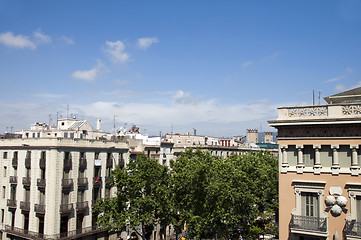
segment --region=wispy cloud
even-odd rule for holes
[[[45,34],[39,29],[33,33],[33,37],[25,36],[20,34],[16,35],[12,32],[10,31],[3,33],[0,34],[0,44],[1,44],[8,47],[24,49],[26,48],[31,49],[36,49],[39,45],[43,44],[47,44],[51,42],[51,37]]]
[[[78,70],[72,73],[71,76],[74,78],[87,81],[94,81],[96,78],[99,72],[100,71],[105,68],[102,62],[100,61],[98,61],[98,64],[91,69],[87,70]]]
[[[278,51],[276,52],[275,52],[271,55],[266,56],[265,55],[264,60],[273,59],[278,57],[283,53],[279,51]]]
[[[243,68],[247,68],[248,67],[254,63],[254,61],[247,61],[243,63],[242,66]]]
[[[340,76],[336,77],[329,79],[323,82],[325,83],[329,83],[333,82],[338,81],[344,78],[344,76]]]
[[[108,41],[105,42],[105,46],[103,49],[103,50],[108,56],[113,63],[126,63],[129,59],[130,56],[125,51],[125,46],[123,42],[118,40],[114,42]]]
[[[69,45],[74,45],[75,43],[72,37],[63,36],[59,39]]]
[[[30,41],[28,36],[19,35],[15,35],[11,32],[7,32],[0,34],[0,44],[1,44],[8,47],[19,48],[23,48],[36,49],[37,45],[33,42],[31,40]]]
[[[339,84],[335,86],[335,91],[339,92],[342,91],[346,90],[346,88],[343,84]]]
[[[39,44],[37,45],[42,44],[46,44],[51,42],[52,41],[50,36],[47,35],[42,32],[41,29],[36,30],[33,34],[35,39],[35,41]]]
[[[142,49],[146,49],[150,47],[152,45],[156,43],[160,43],[159,42],[158,38],[154,37],[150,38],[139,38],[137,44],[138,47]]]

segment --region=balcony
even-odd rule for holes
[[[12,161],[12,165],[14,168],[18,167],[18,158],[13,158]]]
[[[5,232],[18,237],[21,237],[16,239],[46,239],[49,238],[45,235],[40,233],[34,232],[20,228],[15,227],[7,225],[5,225]],[[12,239],[14,238],[12,237],[11,237]],[[49,237],[51,237],[50,235]]]
[[[78,178],[78,188],[86,188],[88,185],[88,179],[86,178]]]
[[[72,187],[73,187],[73,179],[62,179],[62,188],[64,189],[68,189]]]
[[[11,208],[16,208],[17,207],[16,200],[8,199],[7,202],[7,206]]]
[[[77,202],[76,205],[77,211],[86,211],[88,208],[88,201],[83,201],[85,202]]]
[[[357,239],[361,238],[361,222],[359,222],[355,220],[346,220],[346,224],[344,229],[344,233],[347,237],[347,239],[354,237],[358,238]]]
[[[68,169],[68,170],[72,168],[72,160],[70,159],[64,159],[64,169]]]
[[[31,168],[31,158],[30,157],[26,157],[25,160],[25,167],[27,168]]]
[[[20,209],[26,211],[30,211],[30,202],[27,201],[23,202],[25,201],[21,201],[20,204]]]
[[[31,178],[29,177],[23,177],[22,181],[23,185],[29,187],[31,184]]]
[[[84,158],[80,158],[79,163],[79,169],[86,169],[87,167],[87,160]]]
[[[17,176],[10,176],[9,180],[10,184],[17,184]]]
[[[102,184],[102,177],[94,177],[93,180],[93,186],[99,188]]]
[[[98,227],[97,225],[94,225],[86,228],[78,229],[72,231],[66,232],[61,233],[55,236],[55,239],[82,239],[82,237],[85,237],[86,239],[86,236],[95,234],[96,233],[107,231]]]
[[[40,188],[45,188],[46,186],[46,179],[37,179],[37,186]]]
[[[45,169],[46,165],[46,159],[45,158],[41,158],[39,161],[39,166],[41,169]]]
[[[39,214],[45,214],[45,210],[46,208],[45,204],[35,204],[34,207],[35,212]]]
[[[73,205],[72,203],[70,204],[64,204],[60,205],[60,213],[64,214],[73,212],[74,208],[73,209]]]
[[[291,221],[290,224],[291,232],[294,233],[301,233],[305,231],[308,232],[314,232],[327,234],[327,218],[317,217],[308,216],[292,215]]]

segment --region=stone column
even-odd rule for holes
[[[298,152],[297,157],[297,166],[296,164],[297,173],[303,173],[303,170],[305,166],[303,160],[303,145],[296,145],[296,148]]]
[[[339,173],[340,168],[338,158],[338,154],[337,150],[339,149],[339,145],[331,145],[331,148],[333,152],[332,159],[332,164],[331,168],[333,176],[334,175],[338,175]]]
[[[281,147],[280,145],[281,155],[280,154],[281,162],[281,173],[287,173],[287,170],[289,166],[288,164],[287,157],[287,152],[286,150],[288,146],[286,145],[282,145]]]
[[[359,170],[360,168],[358,164],[358,152],[357,154],[358,145],[350,145],[350,147],[352,152],[351,159],[351,175],[355,175],[353,176],[359,175]]]
[[[314,169],[314,174],[320,174],[320,172],[322,168],[321,163],[320,154],[319,149],[320,151],[321,147],[320,145],[314,145],[313,147],[315,151],[315,161],[313,169]]]

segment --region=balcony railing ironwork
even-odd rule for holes
[[[45,210],[46,208],[45,204],[35,204],[34,207],[35,212],[39,214],[45,214]]]
[[[112,159],[107,159],[106,164],[106,168],[112,168],[113,164],[113,163]]]
[[[67,189],[72,187],[73,185],[73,179],[62,179],[62,185],[63,189]]]
[[[60,205],[60,212],[63,213],[68,213],[73,212],[74,208],[73,209],[73,205],[72,203],[70,204],[64,204]]]
[[[10,176],[9,180],[10,184],[17,184],[17,176]]]
[[[29,177],[23,177],[22,181],[24,186],[30,186],[31,184],[31,178]]]
[[[30,202],[27,201],[23,202],[25,201],[20,201],[20,209],[26,211],[30,211]]]
[[[290,226],[291,229],[305,230],[312,231],[323,232],[327,232],[327,218],[308,216],[292,215]]]
[[[86,178],[78,178],[78,188],[85,188],[88,184],[88,179]]]
[[[99,188],[101,186],[102,182],[102,177],[94,177],[93,180],[93,186]]]
[[[37,179],[37,186],[40,188],[45,188],[46,186],[46,179]]]
[[[68,158],[70,159],[64,159],[64,169],[71,169],[72,167],[72,159]]]
[[[12,166],[14,167],[18,167],[18,158],[13,158],[12,161]]]
[[[344,230],[345,235],[348,236],[354,236],[361,237],[361,222],[354,220],[346,220],[346,224]]]
[[[17,205],[16,200],[10,199],[8,199],[7,202],[7,206],[12,208],[16,208]]]
[[[7,225],[5,225],[5,232],[7,232],[13,235],[23,237],[21,238],[32,239],[47,239],[46,235],[39,233],[31,231],[24,229],[11,226]]]
[[[83,201],[85,202],[77,202],[76,205],[77,211],[84,211],[88,209],[88,201]]]

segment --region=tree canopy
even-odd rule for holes
[[[149,228],[157,224],[164,226],[171,224],[176,227],[186,227],[188,235],[197,239],[215,237],[231,239],[235,234],[242,234],[248,236],[258,236],[267,233],[275,233],[272,217],[278,206],[278,162],[269,152],[260,152],[241,155],[231,155],[225,159],[217,157],[199,149],[195,150],[190,149],[186,151],[173,162],[169,168],[160,164],[154,159],[149,159],[143,154],[139,155],[136,160],[131,160],[125,169],[117,168],[112,172],[117,190],[116,198],[105,199],[98,203],[95,209],[100,214],[97,221],[101,226],[115,230],[121,230],[126,224],[136,231],[138,225],[143,227],[138,233],[142,238],[146,239]]]

